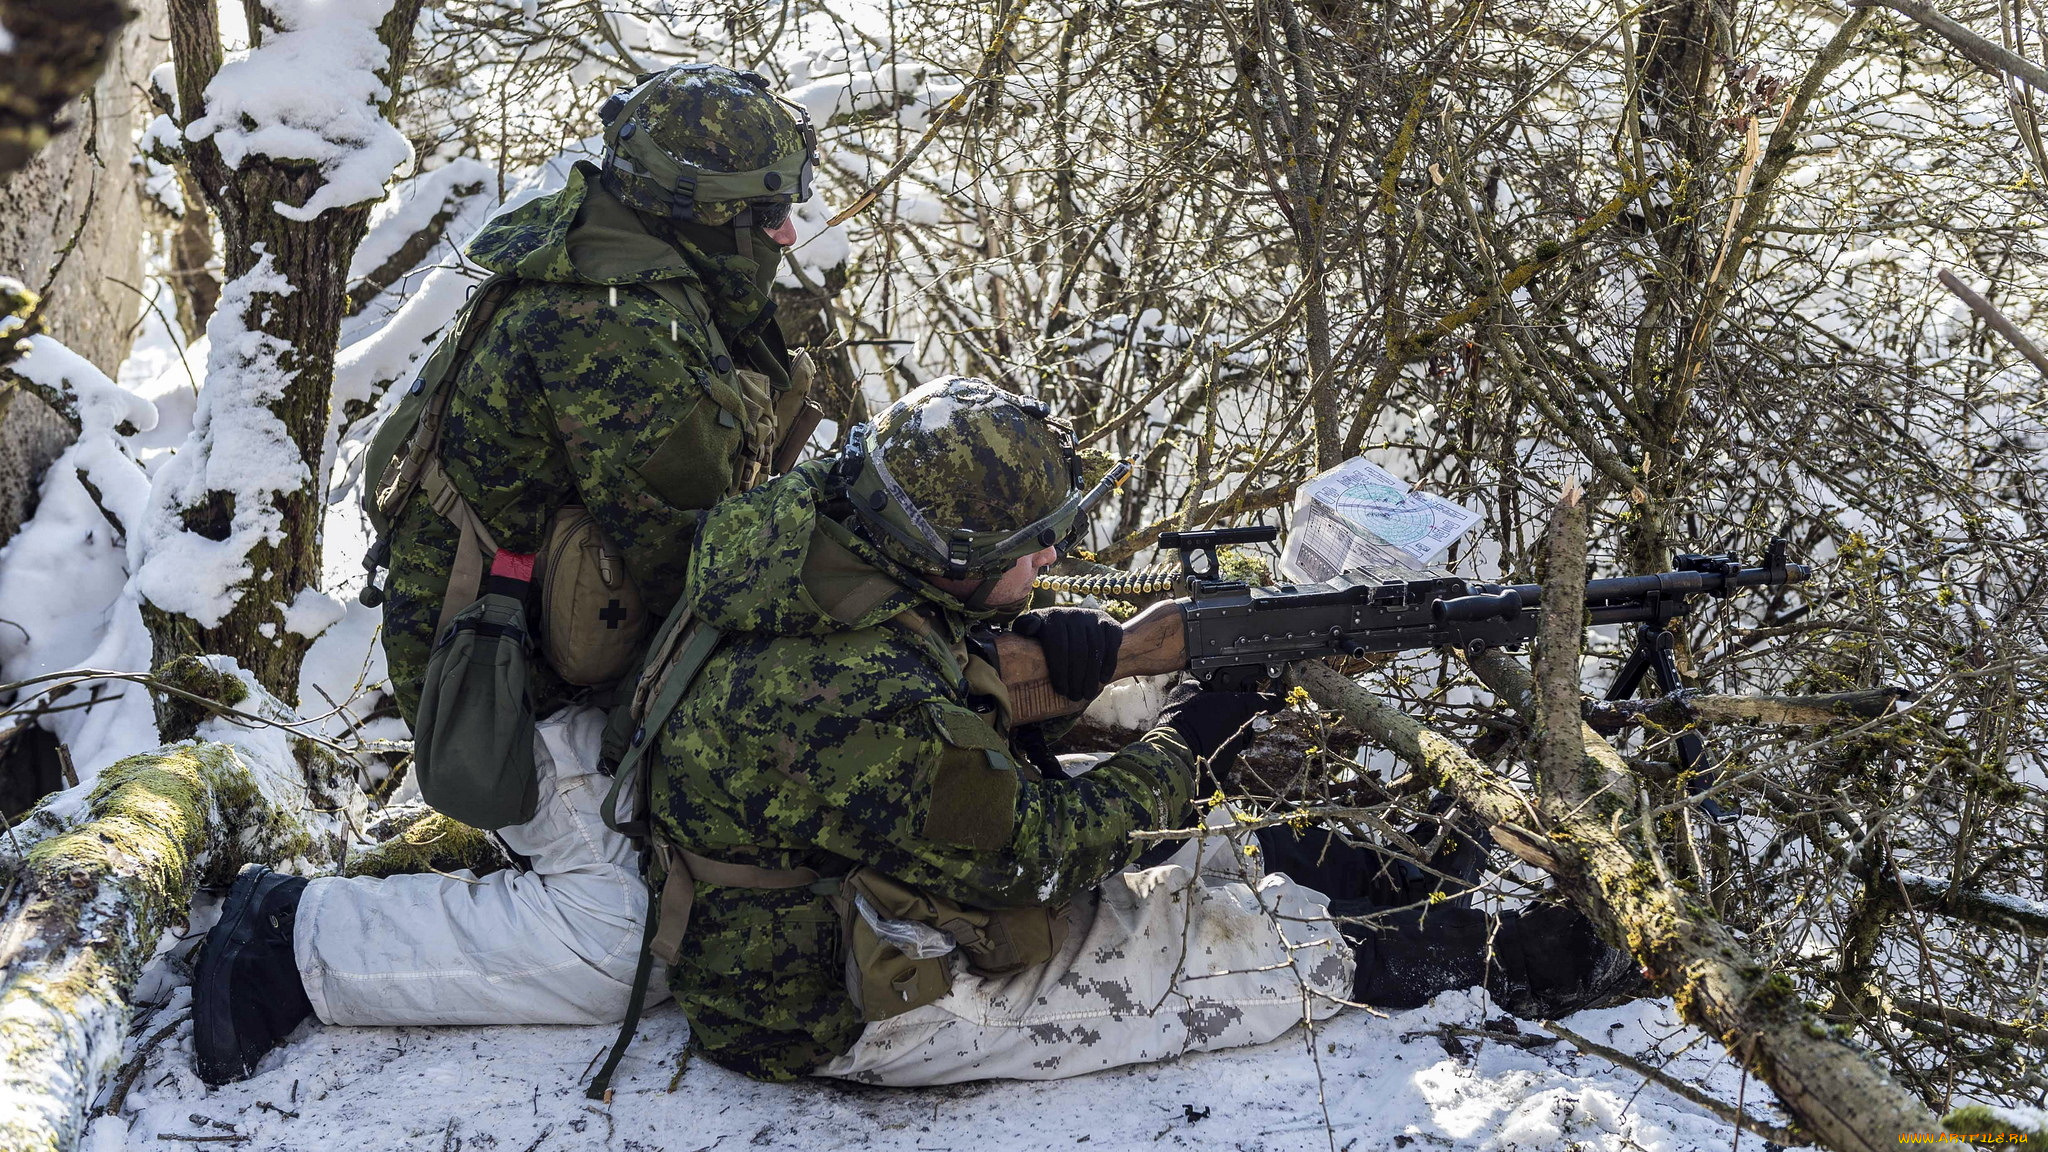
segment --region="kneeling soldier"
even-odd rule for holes
[[[1446,907],[1444,939],[1411,912],[1384,928],[1356,931],[1358,954],[1329,918],[1328,901],[1218,835],[1191,842],[1158,866],[1133,868],[1136,831],[1189,826],[1200,767],[1218,773],[1248,721],[1273,701],[1257,693],[1184,691],[1147,736],[1070,779],[1010,726],[989,632],[1006,621],[1044,644],[1057,691],[1089,699],[1115,664],[1118,630],[1107,617],[1072,608],[1017,615],[1087,503],[1070,438],[1041,405],[973,379],[952,378],[923,385],[854,434],[842,457],[814,463],[712,510],[697,540],[681,620],[658,647],[668,666],[642,684],[654,838],[663,884],[656,946],[701,1052],[718,1063],[764,1080],[815,1074],[906,1086],[993,1077],[1043,1079],[1273,1039],[1299,1021],[1330,1015],[1360,991],[1416,1004],[1442,989],[1482,983],[1532,1012],[1579,1006],[1629,971],[1572,913],[1489,929],[1478,911]],[[1376,858],[1284,837],[1267,849],[1343,883],[1347,915],[1379,909]],[[1508,956],[1552,952],[1520,937],[1538,932],[1572,945],[1539,972]]]

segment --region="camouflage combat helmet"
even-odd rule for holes
[[[1129,465],[1118,465],[1092,489],[1083,492],[1081,465],[1069,433],[1042,402],[1014,395],[980,379],[954,376],[927,382],[851,432],[841,466],[850,500],[872,539],[894,558],[923,573],[961,579],[998,577],[1020,557],[1072,539],[1084,512],[1121,481]]]
[[[713,64],[689,64],[642,76],[635,87],[610,97],[599,114],[605,123],[602,181],[607,189],[629,206],[650,214],[713,225],[731,222],[769,227],[779,224],[791,203],[809,199],[817,140],[805,108],[775,95],[763,77]]]

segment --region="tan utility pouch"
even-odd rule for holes
[[[564,681],[577,686],[595,686],[613,682],[631,670],[649,623],[639,592],[626,573],[623,557],[604,540],[593,516],[582,506],[567,506],[558,511],[551,523],[536,567],[540,599],[539,626],[541,654]]]
[[[1066,940],[1067,925],[1063,910],[1041,907],[989,910],[966,908],[949,899],[930,895],[865,866],[843,877],[833,901],[841,917],[848,989],[866,1022],[884,1020],[941,998],[951,987],[950,956],[914,958],[883,937],[854,904],[857,894],[883,919],[927,925],[952,937],[970,972],[997,978],[1052,959]]]

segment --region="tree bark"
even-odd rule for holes
[[[271,534],[248,550],[249,576],[235,587],[232,607],[212,624],[145,602],[144,609],[158,667],[181,655],[221,653],[233,656],[266,687],[286,698],[293,696],[308,640],[285,627],[285,613],[303,590],[319,587],[322,478],[313,472],[324,451],[339,330],[348,302],[347,268],[367,228],[371,202],[329,208],[310,221],[291,220],[274,211],[273,204],[305,205],[325,182],[317,166],[253,153],[231,167],[210,138],[186,145],[185,158],[222,226],[228,292],[221,306],[241,308],[236,325],[253,335],[273,338],[285,347],[276,367],[283,378],[280,396],[268,406],[309,470],[298,487],[266,496],[283,532]],[[204,113],[206,87],[222,64],[218,20],[210,0],[171,0],[179,111],[186,125]],[[420,0],[396,0],[378,29],[389,56],[380,77],[395,95],[407,63]],[[214,490],[177,508],[181,530],[225,541],[237,516],[237,493]],[[278,292],[252,277],[250,290],[237,295],[231,287],[263,265],[290,285]]]
[[[0,166],[0,275],[13,276],[41,297],[37,312],[42,330],[111,376],[128,353],[141,302],[135,291],[142,283],[142,248],[137,236],[147,229],[144,192],[129,162],[132,138],[150,112],[135,92],[159,58],[154,54],[166,24],[164,0],[127,0],[135,17],[106,36],[106,61],[97,78],[71,94],[45,148],[11,169]],[[73,439],[72,430],[40,400],[0,384],[0,544],[5,544],[34,511],[42,474]],[[56,65],[56,58],[37,60],[35,38],[47,36],[55,23],[89,19],[100,5],[0,0],[0,22],[16,39],[14,53],[0,56],[0,92],[27,73]],[[6,123],[14,102],[0,98],[0,123]],[[31,9],[40,14],[17,25],[16,13]]]
[[[1652,699],[1582,702],[1586,721],[1599,731],[1613,732],[1634,724],[1651,724],[1667,730],[1683,729],[1699,723],[1738,722],[1780,726],[1812,726],[1878,719],[1892,713],[1898,702],[1912,694],[1900,688],[1882,688],[1828,694],[1801,696],[1703,694],[1687,692]]]
[[[1490,824],[1503,846],[1552,873],[1560,886],[1610,939],[1623,944],[1675,1001],[1683,1018],[1716,1036],[1744,1066],[1773,1088],[1800,1125],[1830,1148],[1851,1152],[1895,1148],[1901,1133],[1938,1131],[1933,1113],[1863,1052],[1837,1039],[1800,1001],[1786,976],[1767,972],[1704,905],[1664,879],[1650,850],[1636,841],[1639,823],[1630,797],[1603,786],[1606,779],[1628,775],[1619,755],[1589,729],[1581,729],[1582,758],[1566,779],[1547,779],[1533,797],[1441,736],[1320,663],[1303,662],[1292,667],[1289,678],[1419,771],[1440,781]],[[1475,661],[1480,673],[1503,699],[1526,714],[1534,699],[1529,673],[1497,653]]]

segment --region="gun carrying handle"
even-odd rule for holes
[[[1053,691],[1047,677],[1043,651],[1036,640],[1004,632],[996,637],[996,650],[1004,684],[1008,692],[1012,724],[1030,723],[1080,711],[1087,702],[1071,700]],[[1168,673],[1185,669],[1188,663],[1183,612],[1178,601],[1165,601],[1152,606],[1125,623],[1114,679]]]

